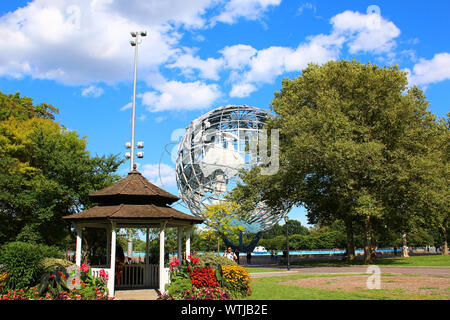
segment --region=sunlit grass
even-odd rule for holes
[[[431,255],[427,256],[411,256],[407,258],[397,257],[380,257],[376,258],[373,264],[380,265],[403,266],[437,266],[450,267],[450,255],[445,256],[443,255]],[[295,260],[291,262],[292,265],[333,267],[357,265],[363,265],[363,260],[359,259],[355,260],[351,265],[344,260],[339,259],[331,260],[319,259],[317,260]]]
[[[435,300],[439,299],[448,300],[448,296],[433,292],[428,295],[408,292],[402,289],[386,290],[388,289],[371,290],[361,287],[356,290],[348,291],[340,289],[336,290],[330,290],[315,288],[307,288],[301,287],[291,284],[281,284],[281,282],[311,277],[329,277],[356,276],[353,274],[349,275],[337,274],[329,274],[325,275],[298,275],[257,278],[252,278],[252,284],[253,294],[245,300]]]

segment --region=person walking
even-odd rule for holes
[[[248,252],[247,253],[247,264],[251,264],[251,259],[252,255],[250,251]]]

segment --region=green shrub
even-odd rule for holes
[[[175,296],[180,295],[186,292],[186,290],[192,290],[193,286],[190,278],[178,278],[174,280],[176,281],[171,282],[168,290],[168,294],[172,296]]]
[[[198,267],[203,267],[207,266],[213,268],[211,269],[216,269],[219,265],[222,266],[236,266],[237,264],[236,262],[229,259],[223,256],[217,254],[211,253],[205,253],[201,255],[200,254],[200,259]]]
[[[50,272],[58,268],[59,267],[66,269],[70,266],[75,265],[74,263],[70,261],[65,259],[53,258],[45,258],[40,261],[39,262],[39,266],[40,270],[42,273],[46,272]]]
[[[5,245],[1,248],[0,255],[0,264],[2,264],[8,275],[7,285],[9,288],[17,290],[29,287],[35,284],[40,273],[39,263],[43,257],[41,251],[37,250],[36,244],[34,245],[22,242],[13,242]]]
[[[96,297],[97,291],[94,287],[88,286],[84,287],[79,290],[79,294],[81,294],[83,300],[94,300]]]
[[[46,257],[57,258],[61,257],[61,253],[57,248],[23,242],[12,242],[3,245],[0,249],[0,264],[4,270],[8,275],[7,284],[8,288],[18,290],[33,286],[37,283],[42,272],[40,261]]]
[[[64,259],[65,257],[64,250],[63,252],[60,248],[53,246],[41,245],[37,245],[38,249],[42,254],[43,257],[46,258]]]

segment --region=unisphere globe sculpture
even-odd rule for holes
[[[217,204],[223,199],[225,194],[233,189],[237,184],[239,170],[243,168],[248,169],[259,163],[258,156],[254,154],[249,146],[253,140],[258,138],[267,119],[272,116],[269,111],[244,105],[228,105],[213,110],[196,119],[187,127],[178,149],[176,164],[176,178],[179,193],[183,201],[194,215],[201,217],[207,205]],[[233,224],[243,226],[246,233],[258,233],[258,238],[254,244],[252,250],[259,238],[260,232],[268,230],[288,213],[274,214],[262,203],[244,220],[233,221]]]

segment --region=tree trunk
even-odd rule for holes
[[[442,255],[448,255],[448,241],[446,228],[443,225],[442,229],[443,235],[443,240]]]
[[[354,240],[353,233],[352,222],[350,218],[344,220],[345,222],[346,231],[347,237],[347,261],[348,263],[352,263],[355,259],[355,255]]]
[[[367,216],[366,222],[365,225],[365,229],[366,241],[364,251],[364,263],[366,264],[370,264],[373,262],[372,257],[371,251],[372,239],[372,232],[371,221],[370,216]]]
[[[402,235],[402,253],[401,257],[409,257],[409,255],[407,243],[407,234],[404,232]]]
[[[220,236],[218,236],[217,241],[217,252],[219,255],[220,251]]]
[[[376,259],[376,244],[373,234],[373,232],[371,232],[371,245],[370,249],[371,259],[374,260]]]

